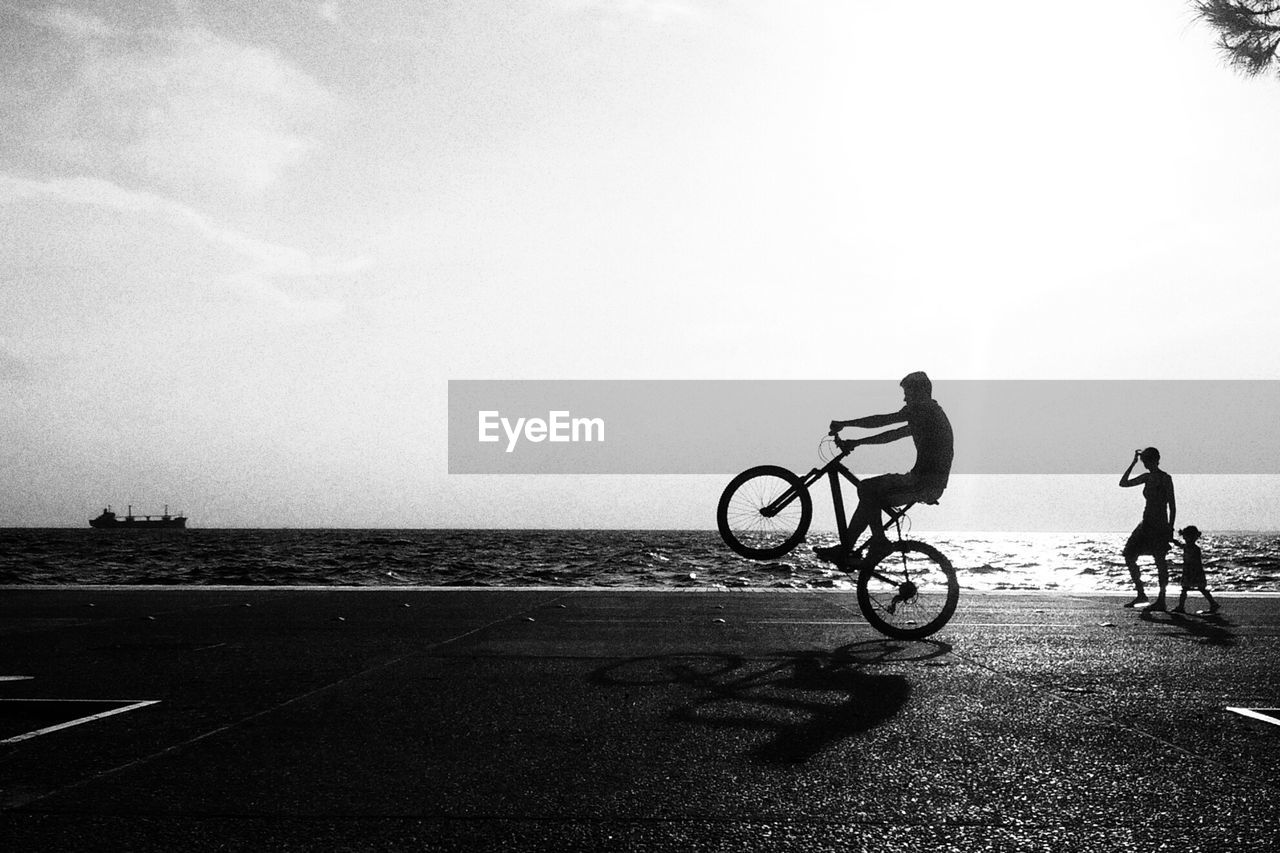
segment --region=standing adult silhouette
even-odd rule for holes
[[[1146,607],[1150,611],[1165,611],[1165,593],[1168,580],[1167,554],[1171,546],[1176,515],[1176,504],[1172,477],[1159,467],[1160,454],[1157,448],[1148,447],[1141,450],[1135,450],[1133,459],[1119,481],[1121,487],[1143,486],[1144,508],[1142,520],[1130,535],[1123,550],[1123,555],[1136,591],[1136,597],[1124,607],[1134,607],[1148,602],[1137,563],[1137,556],[1150,555],[1156,563],[1159,589],[1157,598]],[[1136,476],[1130,476],[1140,460],[1147,471]]]

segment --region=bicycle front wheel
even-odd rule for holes
[[[904,540],[894,543],[891,551],[877,563],[860,571],[857,581],[857,599],[863,615],[872,626],[887,636],[905,639],[919,639],[933,634],[949,621],[958,604],[959,586],[955,571],[948,559],[934,547],[924,543]]]
[[[812,499],[800,478],[789,470],[778,466],[765,465],[749,469],[736,476],[724,489],[717,508],[718,529],[727,546],[742,556],[761,560],[778,558],[792,550],[805,537],[812,517]]]

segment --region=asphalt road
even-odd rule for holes
[[[1227,707],[1280,708],[1280,597],[1223,595],[1220,619],[1122,610],[1120,597],[965,593],[953,622],[928,641],[887,641],[862,622],[851,593],[436,589],[44,589],[0,588],[0,679],[0,703],[0,850],[502,850],[1247,851],[1276,849],[1280,839],[1280,727],[1227,711]],[[30,732],[114,710],[118,712],[33,737]]]

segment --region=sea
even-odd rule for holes
[[[853,579],[815,558],[809,545],[835,543],[835,534],[810,533],[810,541],[780,560],[752,561],[729,551],[715,531],[693,530],[192,529],[172,531],[114,531],[22,528],[0,530],[0,585],[156,585],[533,587],[851,589]],[[935,545],[953,561],[963,588],[986,591],[1007,590],[1083,592],[1127,591],[1131,585],[1120,553],[1127,533],[953,533],[920,531],[909,537]],[[1200,540],[1211,590],[1280,592],[1280,533],[1206,533]],[[1139,560],[1148,585],[1156,578],[1150,557]],[[1171,578],[1178,579],[1180,555],[1176,547],[1170,554]]]

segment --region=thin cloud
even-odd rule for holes
[[[173,36],[167,53],[116,67],[131,97],[126,101],[145,130],[129,149],[140,165],[172,187],[206,171],[247,193],[257,193],[272,184],[288,169],[299,164],[318,143],[307,130],[317,130],[336,107],[336,100],[319,84],[271,50],[236,43],[202,30],[186,30]]]
[[[585,12],[617,18],[626,18],[659,25],[682,20],[690,20],[702,17],[704,13],[703,9],[693,4],[679,0],[561,0],[561,5],[571,12]]]
[[[2,345],[0,345],[0,381],[21,381],[30,378],[33,373],[31,365],[25,360],[20,358],[9,351]]]
[[[117,32],[102,19],[96,16],[64,7],[52,7],[27,15],[28,19],[36,24],[72,37],[83,39],[99,39],[113,37]]]
[[[6,12],[15,16],[38,28],[50,30],[79,40],[111,38],[118,32],[100,17],[78,10],[62,6],[53,6],[37,9],[9,2],[0,2],[0,12]]]
[[[39,103],[32,103],[4,147],[21,146],[61,159],[66,170],[101,175],[126,175],[169,192],[256,195],[273,185],[320,146],[318,136],[343,113],[339,99],[273,49],[242,43],[197,27],[165,32],[151,30],[117,34],[100,19],[56,7],[38,17],[23,15],[30,23],[64,35],[75,72],[57,90],[45,93]],[[33,59],[36,64],[53,61],[42,55]]]
[[[350,3],[339,0],[278,0],[279,3],[294,12],[304,15],[315,16],[330,24],[340,24]]]
[[[228,250],[241,259],[241,266],[224,277],[224,283],[249,297],[277,307],[290,316],[302,319],[318,319],[338,313],[343,307],[337,300],[296,297],[280,287],[281,280],[313,279],[349,275],[370,266],[368,260],[315,255],[297,248],[264,241],[217,225],[194,208],[152,193],[128,190],[105,180],[85,177],[36,181],[0,173],[0,203],[43,197],[59,199],[68,203],[100,207],[128,213],[158,215],[183,224],[208,243]]]
[[[338,23],[341,17],[340,12],[341,4],[333,0],[326,2],[321,3],[317,10],[317,14],[323,19],[331,23]]]

